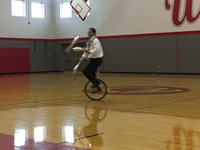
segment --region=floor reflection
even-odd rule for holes
[[[66,142],[56,143],[54,143],[45,141],[45,134],[42,133],[45,133],[45,128],[37,127],[35,128],[35,132],[39,133],[35,139],[32,139],[28,138],[28,131],[25,129],[15,129],[14,137],[13,135],[0,134],[0,150],[88,150],[90,149],[79,148],[69,145],[68,146]],[[67,135],[69,135],[69,132],[67,132]],[[68,140],[67,137],[66,140]],[[68,131],[70,130],[65,130]]]
[[[78,140],[82,140],[83,138],[87,139],[87,144],[90,148],[94,148],[97,149],[103,146],[103,140],[101,136],[105,133],[98,131],[98,124],[106,118],[107,114],[107,108],[105,104],[103,102],[99,101],[90,101],[85,107],[84,111],[86,119],[89,121],[87,125],[82,128],[79,134],[83,137],[79,137]]]
[[[191,130],[187,130],[187,129],[179,125],[176,125],[173,130],[173,138],[169,140],[166,141],[166,150],[197,150],[198,147],[199,149],[200,143],[200,132],[195,131]]]

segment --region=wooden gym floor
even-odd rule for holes
[[[180,75],[132,74],[100,74],[99,78],[106,82],[109,88],[109,93],[102,101],[92,101],[87,98],[82,91],[86,80],[80,73],[74,76],[69,73],[37,73],[33,74],[20,74],[0,75],[0,150],[84,150],[88,149],[97,150],[200,150],[200,75]]]

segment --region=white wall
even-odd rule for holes
[[[19,17],[15,17],[11,16],[11,0],[0,0],[0,17],[1,21],[0,26],[0,37],[23,38],[42,38],[46,39],[63,38],[71,38],[77,35],[83,37],[87,37],[87,31],[89,27],[96,27],[98,36],[124,35],[131,34],[156,33],[200,30],[200,17],[193,23],[189,23],[186,21],[180,26],[175,26],[172,21],[172,9],[168,10],[165,7],[165,0],[90,0],[91,8],[91,15],[87,17],[85,21],[83,21],[79,18],[74,13],[72,18],[66,19],[60,19],[59,12],[59,4],[61,0],[45,0],[45,19],[35,19],[31,18],[31,25],[27,24],[28,18]],[[200,0],[193,0],[193,15],[197,14],[200,8]],[[181,0],[181,10],[180,19],[184,12],[184,5],[187,0]],[[175,0],[169,0],[172,5]]]
[[[165,0],[90,0],[91,4],[91,14],[83,23],[80,18],[75,17],[68,19],[59,19],[59,11],[56,11],[55,18],[56,16],[55,37],[57,38],[74,37],[75,35],[79,35],[85,37],[89,27],[94,27],[98,30],[98,35],[102,36],[121,35],[133,34],[156,33],[171,32],[200,30],[200,17],[193,23],[189,23],[186,21],[180,26],[175,26],[172,21],[172,9],[168,10],[165,7]],[[197,14],[200,10],[200,0],[193,0],[194,4],[193,10],[193,14]],[[184,14],[184,10],[185,6],[184,5],[187,0],[181,0],[181,11],[180,18]],[[57,0],[55,5],[55,9],[59,10],[59,0]],[[174,0],[169,0],[172,5]]]
[[[28,17],[15,17],[11,15],[11,0],[0,0],[0,21],[1,19],[0,28],[0,37],[17,38],[41,38],[43,39],[54,38],[53,33],[52,12],[52,10],[51,12],[53,6],[52,3],[53,0],[44,0],[45,4],[45,19],[40,19],[30,18],[30,20],[31,24],[28,24]]]

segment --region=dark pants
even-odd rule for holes
[[[89,62],[83,70],[83,73],[89,81],[91,81],[95,87],[98,87],[99,83],[98,79],[96,77],[97,70],[98,68],[102,63],[102,58],[90,58]]]

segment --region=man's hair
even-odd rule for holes
[[[90,28],[90,29],[96,36],[96,29],[94,28]]]

